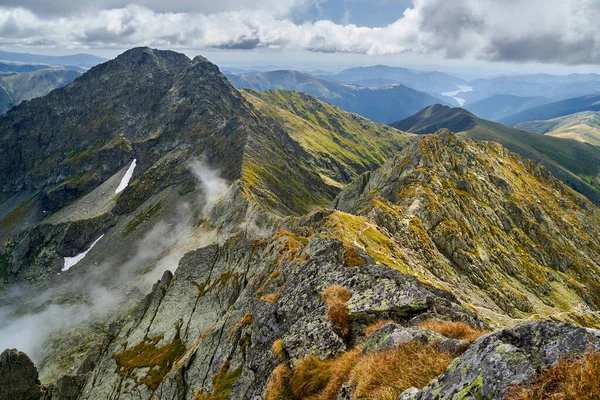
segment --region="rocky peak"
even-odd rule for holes
[[[191,61],[186,55],[172,51],[152,49],[147,47],[139,47],[128,50],[116,57],[113,61],[109,61],[91,69],[96,69],[99,73],[103,72],[102,69],[108,66],[116,69],[121,68],[124,70],[135,70],[153,68],[159,68],[174,73],[178,73],[186,67],[191,64]]]

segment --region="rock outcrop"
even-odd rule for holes
[[[511,329],[499,330],[480,339],[470,346],[464,354],[453,361],[446,372],[419,391],[410,389],[400,397],[404,400],[447,399],[504,399],[507,391],[513,386],[527,383],[539,372],[556,365],[561,359],[569,358],[600,349],[600,331],[582,328],[560,323],[546,321],[526,323]]]
[[[13,349],[6,349],[0,355],[0,400],[36,400],[42,397],[41,385],[38,376],[38,372],[34,364],[26,354]]]
[[[86,383],[79,398],[90,399],[117,397],[122,399],[137,398],[184,399],[228,393],[231,399],[252,399],[262,395],[272,370],[280,361],[269,352],[273,342],[281,339],[292,366],[308,355],[326,358],[341,354],[361,340],[363,327],[382,319],[390,319],[407,325],[424,317],[435,317],[466,322],[479,328],[485,324],[473,313],[461,306],[452,294],[424,285],[415,278],[381,266],[344,267],[346,249],[340,241],[315,238],[304,245],[298,236],[280,233],[270,241],[256,242],[238,237],[220,246],[210,246],[188,254],[183,259],[174,277],[168,273],[157,284],[132,321],[124,325],[85,375]],[[343,286],[353,293],[348,303],[352,336],[344,337],[332,328],[321,293],[330,286]],[[225,386],[220,379],[230,382]]]

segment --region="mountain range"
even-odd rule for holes
[[[404,68],[381,65],[350,68],[335,74],[328,74],[323,76],[324,78],[337,81],[356,84],[362,86],[385,86],[393,84],[400,84],[416,90],[432,94],[439,94],[456,90],[457,86],[468,85],[467,81],[462,79],[442,72],[432,71],[417,71]]]
[[[136,48],[91,69],[67,85],[15,106],[0,118],[0,348],[0,397],[49,400],[118,399],[379,399],[514,398],[562,361],[572,370],[600,349],[600,263],[600,214],[597,206],[600,148],[585,143],[519,130],[480,118],[463,109],[434,104],[405,119],[398,104],[397,124],[383,125],[296,90],[237,90],[218,67],[199,55],[193,59],[172,51]],[[344,90],[372,90],[351,85],[331,84],[287,70],[274,76],[334,97]],[[264,77],[246,78],[262,86]]]
[[[103,62],[108,60],[104,58],[89,54],[77,54],[62,56],[54,56],[35,54],[11,52],[0,50],[0,60],[23,63],[32,64],[63,65],[75,66],[89,68]]]
[[[4,113],[22,101],[45,95],[55,88],[61,87],[71,82],[81,74],[79,72],[62,68],[50,68],[44,67],[39,69],[23,72],[6,74],[5,76],[0,76],[0,114]],[[30,68],[22,67],[24,68],[17,68],[22,71]]]
[[[249,88],[261,91],[270,90],[292,90],[305,93],[341,108],[346,111],[357,113],[376,122],[391,122],[400,117],[408,116],[429,105],[442,102],[440,99],[399,84],[370,88],[320,78],[300,72],[291,70],[284,70],[253,74],[236,75],[228,74],[228,78],[237,89]]]

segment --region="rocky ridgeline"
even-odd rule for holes
[[[596,206],[552,177],[547,170],[492,143],[474,143],[444,131],[413,141],[379,168],[369,173],[409,141],[409,136],[290,92],[238,93],[213,65],[201,57],[191,60],[171,52],[136,49],[89,72],[65,88],[16,108],[0,121],[3,132],[0,165],[3,217],[4,240],[0,263],[14,283],[20,277],[55,276],[61,256],[73,256],[101,233],[108,235],[96,254],[111,256],[156,222],[152,209],[174,209],[177,198],[200,195],[186,166],[197,155],[221,170],[232,186],[210,210],[195,215],[198,227],[218,231],[221,242],[186,253],[174,274],[167,270],[135,311],[118,317],[73,374],[43,385],[27,355],[10,349],[0,355],[0,400],[19,398],[63,400],[130,399],[358,399],[366,393],[386,399],[502,398],[517,385],[527,385],[542,371],[564,359],[600,349],[600,332],[556,321],[519,322],[547,317],[591,327],[597,326],[600,222]],[[108,206],[92,218],[75,218],[69,207],[99,190],[109,193]],[[389,380],[420,367],[422,376],[406,385],[368,386],[365,382],[385,368]],[[116,196],[110,184],[135,156],[139,166],[128,188]],[[27,132],[37,144],[47,134],[61,143],[20,147],[18,138]],[[403,350],[409,354],[403,364],[384,361]],[[25,217],[30,225],[20,231],[9,222]],[[363,377],[353,369],[369,364],[373,369]],[[461,335],[435,326],[460,327]],[[81,168],[90,173],[88,181],[75,173]],[[18,168],[9,167],[23,157],[29,161]],[[39,214],[40,207],[55,211],[48,217]],[[74,146],[72,155],[59,146]],[[330,154],[320,144],[331,143]],[[516,327],[489,331],[503,325]]]

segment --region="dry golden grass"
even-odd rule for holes
[[[274,293],[263,295],[259,298],[261,299],[259,300],[267,302],[271,304],[274,304],[275,302],[279,297],[281,293],[281,287],[279,287]]]
[[[370,337],[373,333],[383,326],[389,323],[395,323],[395,321],[391,320],[380,320],[366,327],[363,331],[366,337]]]
[[[282,339],[278,339],[273,342],[271,349],[272,354],[280,360],[283,361],[287,360],[287,356]]]
[[[507,400],[540,400],[544,399],[577,400],[596,400],[600,399],[600,352],[596,351],[587,354],[581,358],[576,360],[570,359],[563,359],[556,366],[545,371],[538,375],[530,385],[526,387],[519,386],[511,388],[505,396]]]
[[[364,259],[363,261],[360,257],[358,250],[355,247],[351,246],[345,246],[346,252],[345,257],[345,261],[344,266],[350,267],[353,266],[364,266],[365,264]]]
[[[275,395],[289,389],[294,399],[326,400],[335,400],[343,384],[347,382],[356,387],[354,397],[358,399],[396,400],[401,392],[410,387],[421,388],[444,371],[453,359],[451,354],[441,351],[434,345],[426,346],[419,343],[411,343],[386,352],[363,355],[361,346],[356,347],[335,358],[322,360],[312,354],[300,361],[290,375],[280,366],[281,371],[274,372],[268,385],[268,393]],[[265,400],[287,399],[290,397],[268,397],[265,391]],[[287,378],[287,382],[282,381]]]
[[[291,369],[285,364],[279,364],[273,371],[264,393],[264,400],[293,400],[295,398],[290,388],[289,383],[292,373]]]
[[[351,298],[351,293],[349,289],[341,286],[331,286],[326,288],[322,294],[322,300],[327,304],[327,317],[332,326],[333,330],[345,339],[350,333],[351,324],[348,309],[345,303]]]
[[[322,360],[315,356],[309,356],[300,361],[297,366],[290,381],[290,385],[292,392],[298,399],[335,400],[341,387],[349,378],[353,368],[361,357],[362,347],[356,347],[333,359]]]
[[[345,303],[350,299],[352,294],[350,290],[342,286],[337,286],[333,285],[335,286],[330,286],[325,289],[322,294],[322,299],[328,306],[332,303],[336,303],[340,302]]]
[[[434,345],[423,345],[419,343],[413,342],[401,346],[394,350],[378,353],[370,353],[362,357],[354,367],[350,376],[350,384],[356,387],[354,398],[380,400],[396,400],[401,392],[411,387],[422,388],[431,380],[444,372],[454,357],[449,353],[441,351]]]
[[[423,322],[419,325],[421,328],[433,331],[450,338],[461,339],[471,342],[473,342],[482,336],[490,332],[487,331],[472,329],[468,324],[460,322],[456,322],[444,321],[432,319]]]
[[[331,367],[334,361],[331,359],[321,360],[318,356],[310,355],[300,361],[297,365],[290,380],[290,387],[293,394],[299,399],[303,399],[321,392],[327,385],[331,375]]]

